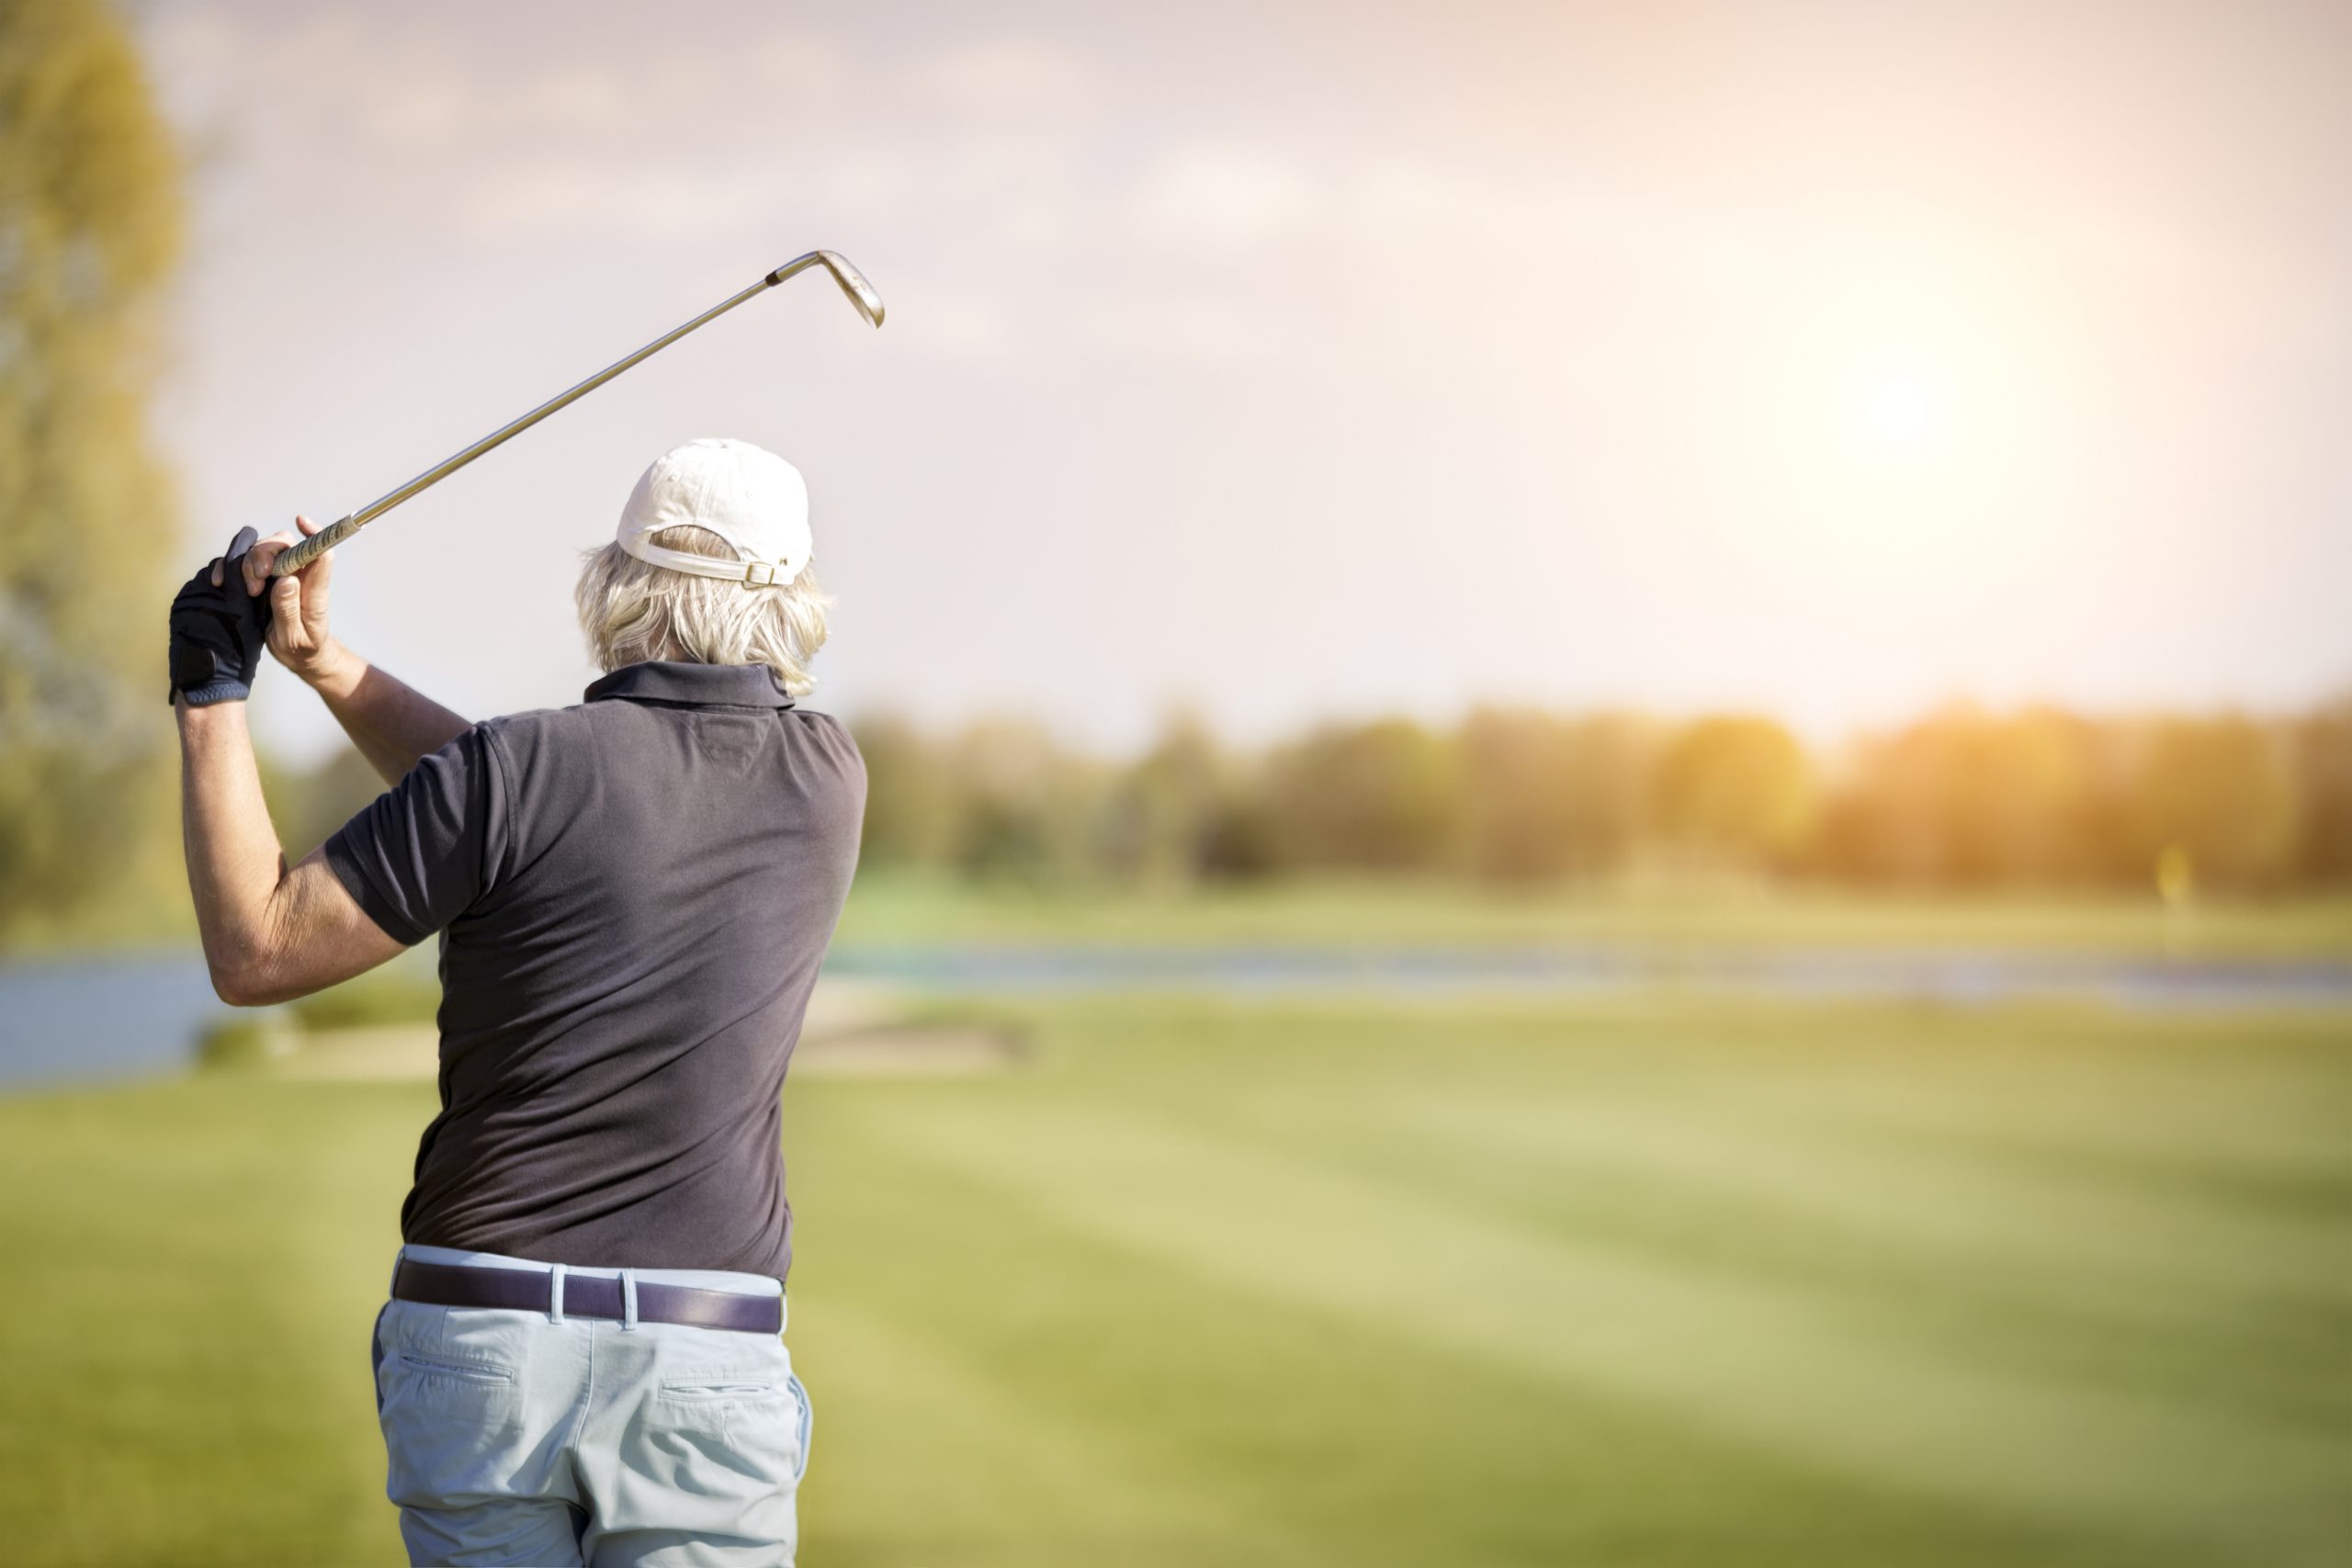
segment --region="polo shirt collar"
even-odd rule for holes
[[[585,702],[616,699],[670,705],[790,708],[794,704],[771,667],[764,664],[720,665],[679,661],[651,660],[623,666],[585,688]]]

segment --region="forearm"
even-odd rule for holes
[[[242,701],[193,707],[177,704],[182,754],[184,840],[190,886],[208,966],[217,995],[233,1005],[254,1006],[291,1000],[364,972],[399,953],[401,944],[367,918],[317,852],[289,871],[266,809]]]
[[[299,573],[270,588],[266,569],[282,539],[260,555],[250,527],[180,589],[172,605],[170,660],[181,750],[184,846],[203,950],[216,993],[235,1006],[289,1000],[365,971],[396,954],[401,944],[365,913],[320,850],[288,870],[266,806],[244,705],[266,639],[277,646],[274,608],[281,596],[289,613],[302,614]],[[366,693],[368,671],[355,660],[345,695],[380,751],[407,750],[400,770],[465,727],[463,721],[399,687],[408,702]],[[298,654],[309,678],[341,674],[332,661],[341,651],[324,637],[324,558],[313,566],[322,595],[300,639],[286,638]],[[424,732],[444,729],[441,739],[421,740]],[[345,725],[359,739],[363,731],[345,716]]]
[[[356,747],[387,784],[398,783],[422,757],[436,750],[470,727],[467,719],[428,698],[336,643],[333,656],[310,682]]]
[[[263,955],[269,950],[273,898],[286,873],[283,854],[265,802],[242,701],[193,708],[184,702],[176,705],[181,746],[184,842],[190,886],[208,966],[223,999],[237,1001]]]

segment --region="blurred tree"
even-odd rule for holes
[[[1656,802],[1661,827],[1675,843],[1712,858],[1747,866],[1781,863],[1803,846],[1815,823],[1816,801],[1812,764],[1793,737],[1775,720],[1753,716],[1719,716],[1700,720],[1682,730],[1667,747],[1657,767]]]
[[[1571,863],[1574,802],[1566,785],[1573,749],[1570,724],[1563,718],[1538,711],[1484,708],[1475,711],[1462,727],[1458,740],[1462,764],[1465,848],[1470,869],[1484,879],[1510,882],[1545,880],[1564,874]]]
[[[1445,740],[1408,719],[1389,719],[1364,725],[1325,728],[1275,752],[1266,774],[1266,807],[1275,852],[1284,863],[1323,868],[1373,870],[1432,870],[1443,865],[1457,837],[1460,809],[1458,758]]]
[[[2142,874],[2150,874],[2168,850],[2183,851],[2199,884],[2260,885],[2276,881],[2291,867],[2297,848],[2300,802],[2284,738],[2244,716],[2227,715],[2216,717],[2160,719],[2143,737],[2132,769],[2127,820]]]
[[[2070,882],[2115,874],[2121,862],[2112,828],[2117,790],[2110,741],[2095,724],[2054,709],[2036,708],[2008,716],[1959,705],[1860,748],[1829,809],[1814,860],[1820,870],[1865,879],[1959,885]]]
[[[1560,785],[1568,799],[1569,867],[1577,874],[1596,874],[1618,867],[1630,857],[1651,830],[1655,809],[1653,795],[1664,733],[1657,722],[1634,714],[1599,714],[1571,722],[1566,769]]]
[[[1200,871],[1204,878],[1241,882],[1268,876],[1280,870],[1283,863],[1278,829],[1263,787],[1253,774],[1222,795],[1202,840]]]
[[[2168,850],[2176,886],[2231,886],[2352,876],[2352,698],[2283,726],[2238,719],[2170,718],[2132,725],[2038,707],[2001,716],[1958,705],[1855,749],[1821,810],[1814,765],[1794,738],[1769,718],[1719,716],[1674,730],[1635,714],[1564,717],[1530,710],[1478,709],[1451,736],[1401,719],[1323,728],[1254,758],[1225,749],[1198,717],[1178,715],[1143,757],[1114,769],[1061,749],[1034,725],[984,724],[941,742],[888,718],[857,725],[871,779],[865,859],[1033,880],[1103,876],[1155,887],[1300,869],[1424,873],[1464,868],[1490,880],[1530,881],[1606,873],[1657,847],[1737,866],[1931,886],[2130,885],[2143,888]],[[328,771],[271,784],[291,842],[322,836],[373,787]]]
[[[143,849],[155,843],[168,744],[160,626],[176,560],[174,500],[148,434],[144,407],[157,361],[160,298],[180,247],[180,161],[120,17],[100,0],[7,0],[0,6],[0,931],[54,917],[106,890]],[[97,570],[71,558],[68,546],[105,538],[108,558]]]
[[[341,745],[320,761],[305,768],[288,768],[264,755],[260,762],[266,797],[286,854],[295,861],[307,854],[382,793],[386,786],[367,760],[354,748]]]
[[[1093,872],[1105,769],[1061,749],[1041,727],[1012,720],[978,724],[955,739],[938,759],[954,792],[952,863],[972,874],[1026,881],[1071,880]]]
[[[1194,713],[1180,712],[1170,716],[1152,750],[1122,773],[1106,800],[1100,852],[1105,867],[1124,879],[1160,888],[1181,887],[1208,871],[1211,850],[1226,822],[1232,788],[1229,767],[1204,721]]]
[[[2299,792],[2302,800],[2303,820],[2299,871],[2307,881],[2340,883],[2352,881],[2352,695],[2346,695],[2305,716],[2294,728],[2294,752]]]
[[[951,780],[936,750],[906,721],[888,715],[857,722],[853,732],[867,768],[868,789],[860,860],[865,866],[936,865],[947,859],[956,831],[956,811]]]
[[[1655,750],[1652,727],[1638,718],[1615,714],[1569,719],[1535,711],[1490,709],[1474,711],[1460,732],[1464,829],[1469,867],[1479,876],[1498,881],[1533,881],[1603,872],[1624,860],[1642,830]]]

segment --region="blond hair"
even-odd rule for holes
[[[574,601],[592,657],[605,672],[650,659],[714,664],[765,664],[775,671],[788,695],[805,696],[816,684],[808,666],[826,640],[829,599],[808,567],[788,585],[759,587],[651,566],[611,543],[586,554]],[[731,546],[700,526],[680,525],[651,535],[649,541],[692,554],[729,561],[737,553]]]

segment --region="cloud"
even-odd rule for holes
[[[1001,352],[1012,344],[1002,311],[991,300],[957,290],[935,288],[919,305],[917,320],[910,323],[917,329],[914,335],[920,346],[932,347],[952,357],[977,358]]]
[[[164,10],[149,24],[148,38],[168,100],[181,123],[234,122],[243,128],[239,142],[286,161],[322,158],[339,146],[413,159],[439,155],[465,157],[536,143],[595,150],[774,125],[781,115],[833,100],[856,84],[848,53],[822,34],[786,27],[733,39],[724,50],[673,45],[621,56],[553,38],[521,58],[492,48],[453,48],[421,19],[344,10],[281,16],[228,5],[195,5]]]
[[[1175,243],[1231,251],[1258,244],[1310,225],[1323,216],[1318,186],[1304,171],[1264,147],[1236,145],[1194,145],[1170,152],[1146,175],[1130,208],[1135,236],[1150,245]]]
[[[730,165],[683,168],[660,161],[599,162],[570,158],[503,161],[497,175],[469,188],[455,209],[471,233],[481,238],[538,237],[570,232],[612,243],[706,244],[756,234],[770,227],[786,200],[757,160],[746,159]]]
[[[1096,96],[1096,77],[1075,55],[1058,46],[1034,39],[1001,39],[962,47],[933,58],[916,68],[912,79],[925,95],[962,110],[998,115],[1009,115],[1042,111],[1065,112],[1088,106]]]
[[[1265,334],[1243,310],[1219,296],[1126,292],[1087,302],[1074,315],[1083,339],[1093,347],[1123,355],[1230,367],[1260,355],[1266,343]]]

